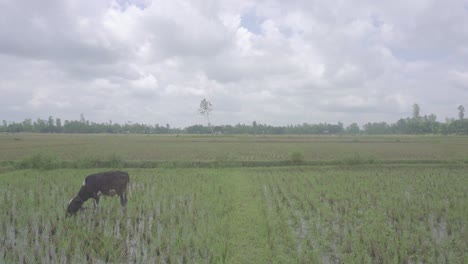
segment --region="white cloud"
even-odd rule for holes
[[[0,105],[1,119],[10,120],[54,116],[66,119],[77,118],[83,112],[87,118],[98,121],[168,123],[178,127],[200,122],[196,110],[201,99],[206,98],[214,103],[213,123],[230,124],[255,121],[277,124],[312,122],[342,122],[394,121],[408,113],[413,103],[420,103],[422,113],[435,113],[441,118],[457,114],[453,106],[468,101],[468,64],[468,27],[468,13],[462,0],[438,1],[306,1],[298,0],[286,2],[277,0],[259,1],[159,1],[104,0],[100,1],[52,0],[38,2],[5,0],[0,2]]]
[[[449,76],[450,76],[452,82],[457,86],[464,90],[468,91],[468,71],[462,72],[464,71],[453,70],[449,72]]]

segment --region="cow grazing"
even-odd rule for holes
[[[80,209],[81,209],[84,202],[93,197],[95,206],[96,208],[99,204],[100,195],[113,196],[117,194],[120,198],[120,203],[122,207],[125,207],[127,203],[127,198],[126,193],[127,189],[127,185],[129,182],[129,177],[128,173],[120,171],[112,171],[108,172],[104,172],[90,175],[86,177],[81,188],[76,196],[70,200],[69,204],[67,208],[67,215],[72,215],[76,213]]]

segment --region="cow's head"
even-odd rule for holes
[[[78,196],[76,196],[72,199],[71,199],[67,208],[67,216],[72,215],[73,215],[81,208],[83,204],[83,200]]]

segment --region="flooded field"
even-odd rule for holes
[[[468,219],[468,186],[467,169],[464,165],[442,166],[426,165],[380,166],[331,167],[226,168],[210,169],[127,169],[131,177],[127,210],[121,210],[118,197],[103,197],[99,209],[94,209],[92,201],[85,202],[85,209],[73,217],[65,218],[65,210],[68,202],[78,191],[85,176],[102,169],[17,170],[0,174],[0,209],[2,216],[0,223],[0,257],[7,263],[106,263],[284,263],[461,263],[466,262],[468,234],[466,219]]]

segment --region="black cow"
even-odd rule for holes
[[[116,194],[120,196],[120,203],[122,207],[125,207],[127,203],[127,198],[126,193],[127,189],[127,185],[129,182],[129,177],[128,173],[120,171],[112,171],[108,172],[104,172],[90,175],[86,177],[83,183],[82,187],[76,196],[72,199],[71,199],[67,208],[67,215],[72,215],[76,213],[82,206],[84,202],[93,197],[95,207],[98,207],[100,195],[113,196]]]

